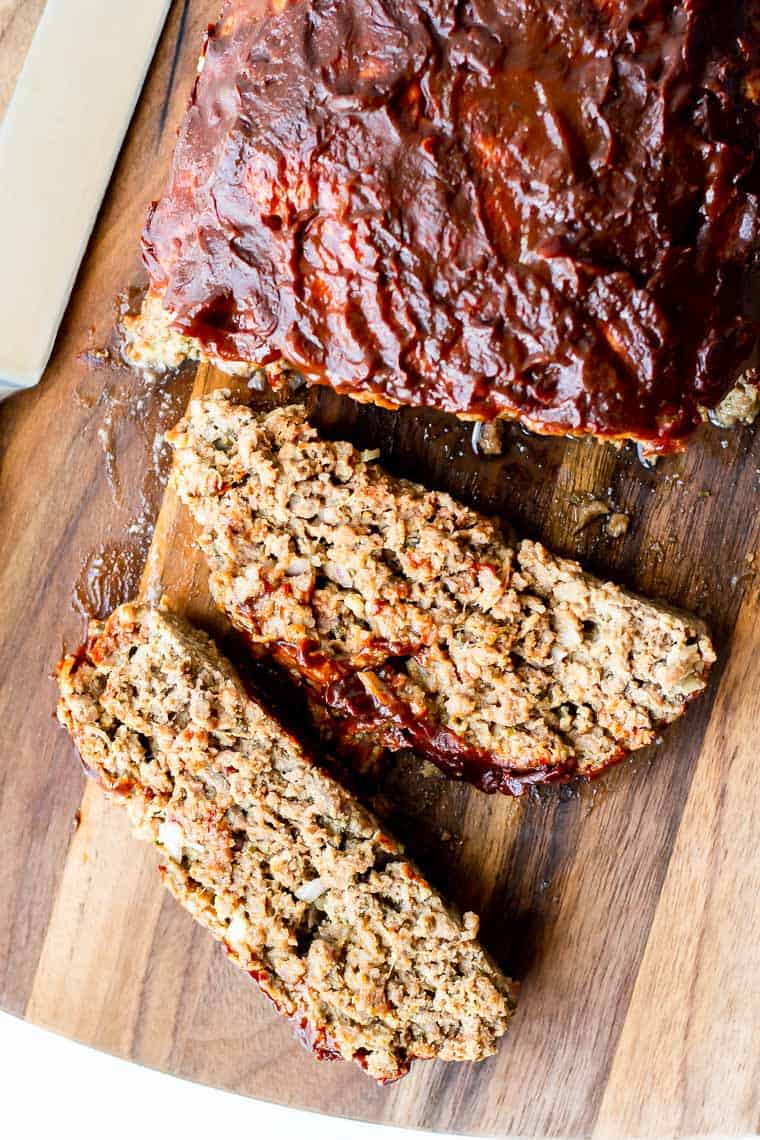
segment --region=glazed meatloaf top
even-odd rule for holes
[[[179,141],[168,191],[150,216],[143,243],[153,289],[177,330],[194,338],[212,357],[261,364],[281,358],[308,377],[356,397],[392,405],[426,405],[474,417],[515,416],[537,431],[635,438],[657,451],[675,447],[732,386],[757,341],[757,327],[744,308],[758,245],[760,19],[757,0],[487,0],[319,0],[229,0],[210,35]]]
[[[477,916],[460,916],[442,901],[375,817],[350,796],[245,689],[238,675],[207,637],[168,613],[126,604],[103,625],[94,623],[87,645],[59,665],[59,718],[72,734],[86,768],[112,796],[126,802],[136,834],[155,843],[162,854],[164,882],[183,905],[225,945],[232,959],[252,976],[320,1057],[354,1059],[379,1081],[402,1076],[412,1059],[479,1060],[493,1053],[514,1008],[514,988],[477,943]]]
[[[213,596],[258,650],[271,653],[303,680],[344,738],[375,739],[391,748],[410,747],[456,777],[468,779],[485,790],[519,793],[527,784],[598,772],[628,752],[651,742],[661,726],[676,719],[705,687],[714,655],[705,624],[600,581],[534,542],[507,543],[496,522],[442,494],[384,472],[376,462],[378,453],[361,453],[349,443],[320,439],[299,405],[259,414],[220,395],[192,402],[188,415],[168,436],[175,452],[174,484],[199,526],[199,540],[210,562]]]

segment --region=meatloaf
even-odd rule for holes
[[[87,769],[110,795],[126,803],[135,834],[156,844],[163,858],[162,876],[170,891],[256,981],[319,1056],[353,1059],[378,1081],[401,1077],[413,1059],[479,1060],[493,1053],[514,1009],[514,988],[477,943],[478,919],[470,912],[461,917],[444,903],[378,821],[317,764],[244,687],[234,668],[221,656],[209,638],[167,612],[125,604],[103,625],[94,623],[88,644],[58,665],[59,719],[69,729]]]
[[[651,451],[675,449],[732,388],[757,344],[758,325],[748,302],[759,250],[760,128],[760,6],[756,0],[463,0],[319,0],[229,0],[207,40],[165,195],[150,214],[142,242],[152,290],[128,351],[138,360],[159,360],[169,344],[238,369],[282,360],[310,380],[386,406],[422,405],[477,418],[514,417],[536,431],[638,439]]]
[[[411,748],[455,777],[468,779],[485,790],[520,793],[526,784],[597,773],[624,755],[652,741],[661,726],[675,720],[705,685],[714,654],[706,628],[699,620],[646,601],[584,573],[578,564],[554,556],[535,541],[507,542],[495,522],[441,494],[383,472],[376,453],[321,439],[298,405],[260,414],[221,395],[192,402],[187,417],[167,436],[174,450],[174,481],[180,497],[192,513],[211,569],[210,584],[215,598],[257,651],[273,655],[307,685],[344,740],[373,738],[389,749]]]

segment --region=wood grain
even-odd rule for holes
[[[621,1131],[628,1135],[699,1135],[715,1129],[714,1108],[721,1105],[721,1125],[727,1136],[756,1130],[759,1122],[760,1058],[758,1050],[758,876],[757,841],[760,827],[757,796],[750,792],[756,775],[760,694],[754,684],[746,685],[756,668],[759,600],[755,591],[745,601],[731,642],[730,659],[704,739],[625,1022],[616,1050],[596,1129],[600,1138]],[[720,1058],[726,1058],[732,1066],[730,1082]]]
[[[27,52],[40,18],[45,7],[46,0],[0,0],[0,122],[4,116]]]
[[[758,830],[753,768],[758,754],[758,583],[752,558],[760,546],[758,499],[760,437],[750,429],[704,432],[688,453],[646,472],[631,453],[585,443],[541,441],[508,429],[501,459],[475,459],[468,429],[444,416],[382,412],[346,403],[326,393],[309,399],[324,428],[381,447],[387,466],[448,490],[637,589],[701,611],[715,630],[721,656],[709,692],[663,740],[593,785],[548,790],[522,801],[496,799],[421,773],[412,757],[401,758],[382,789],[394,805],[395,826],[440,887],[483,913],[483,938],[504,965],[524,980],[519,1014],[497,1057],[480,1066],[417,1065],[407,1079],[381,1091],[350,1066],[318,1064],[304,1052],[251,984],[160,888],[153,852],[129,840],[122,812],[83,783],[71,747],[51,717],[56,692],[48,676],[62,648],[82,638],[85,609],[105,611],[128,595],[168,596],[194,619],[221,631],[186,515],[169,490],[164,496],[165,461],[155,436],[178,417],[189,395],[230,381],[205,368],[150,386],[101,357],[79,355],[109,339],[116,292],[139,279],[138,238],[147,204],[161,189],[203,27],[215,10],[213,1],[175,4],[43,385],[0,406],[0,891],[0,1006],[107,1050],[190,1077],[265,1098],[367,1119],[480,1134],[549,1137],[748,1135],[758,1128]],[[612,541],[600,521],[578,530],[586,498],[597,495],[631,514],[630,533]]]

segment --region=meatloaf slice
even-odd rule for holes
[[[257,649],[272,654],[305,681],[345,738],[373,734],[389,749],[411,747],[454,776],[468,779],[486,790],[519,793],[526,784],[598,772],[627,753],[651,742],[660,727],[680,716],[690,699],[703,690],[714,654],[703,623],[648,602],[587,575],[576,563],[555,557],[534,541],[508,545],[495,522],[443,495],[383,472],[372,453],[356,451],[349,443],[322,441],[297,406],[259,414],[222,396],[193,402],[187,417],[168,435],[175,452],[174,483],[198,524],[200,541],[211,565],[211,592]]]
[[[103,625],[94,623],[87,645],[59,665],[59,718],[72,734],[85,766],[109,794],[126,802],[136,835],[156,843],[164,858],[163,881],[178,900],[225,945],[232,959],[251,975],[319,1055],[354,1059],[375,1078],[384,1082],[402,1076],[413,1059],[479,1060],[493,1053],[515,1006],[512,986],[476,941],[478,919],[471,912],[460,918],[427,883],[382,825],[323,770],[246,690],[235,671],[206,636],[166,612],[126,604]]]

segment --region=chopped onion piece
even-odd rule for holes
[[[328,578],[345,588],[350,588],[352,585],[352,578],[346,569],[339,564],[333,561],[329,561],[324,564],[324,572]]]
[[[296,897],[300,900],[308,903],[312,903],[324,893],[328,886],[321,877],[304,884],[294,892]]]
[[[290,577],[297,576],[308,572],[311,568],[310,562],[304,558],[295,558],[289,564],[286,571],[286,575]]]
[[[248,925],[244,916],[239,910],[233,916],[229,923],[226,933],[226,937],[228,942],[235,945],[245,942],[248,931]]]
[[[165,821],[160,825],[158,835],[159,841],[166,849],[173,859],[177,861],[181,861],[183,856],[184,836],[182,829],[178,823],[170,821]]]

